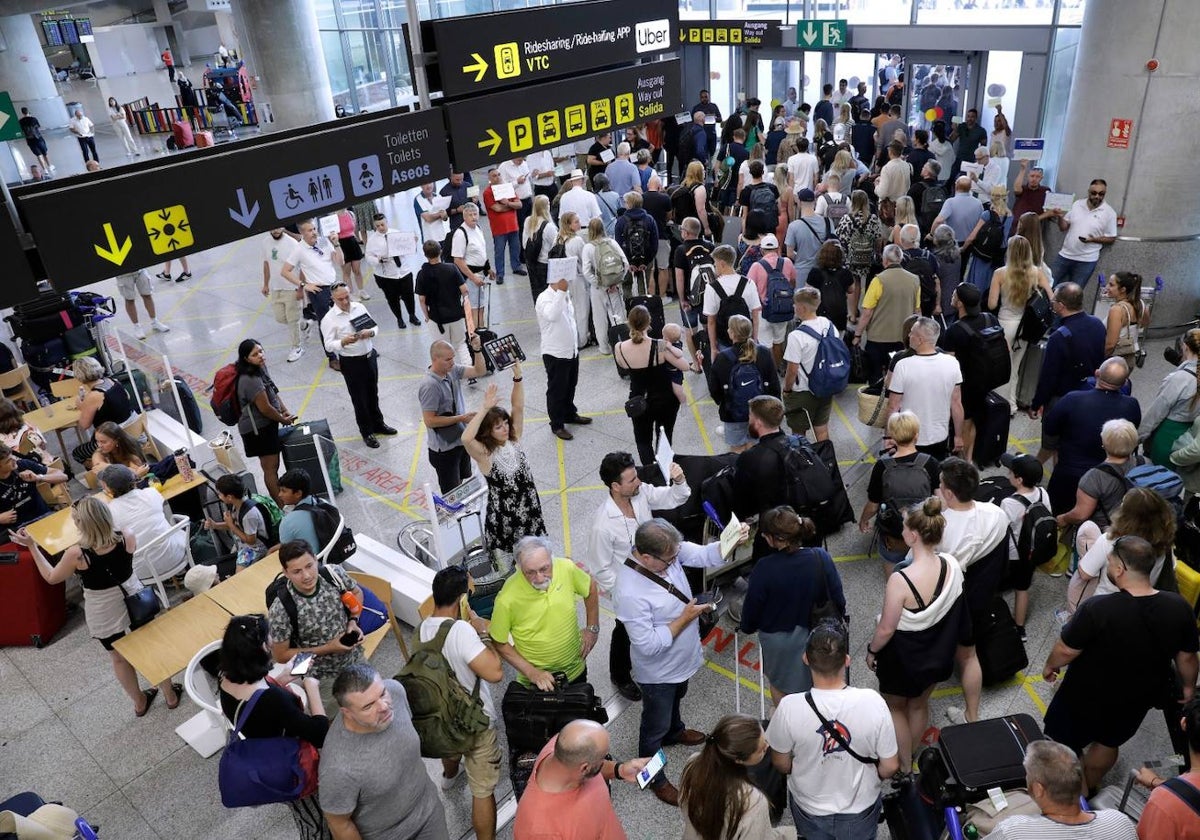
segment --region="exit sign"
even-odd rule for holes
[[[809,49],[844,49],[847,45],[847,23],[843,20],[808,20],[796,22],[796,28],[797,46]]]

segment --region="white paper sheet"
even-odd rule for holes
[[[431,206],[433,211],[441,211],[446,210],[450,207],[451,200],[451,196],[444,196],[436,195],[430,198]]]
[[[552,258],[548,262],[547,284],[551,285],[563,279],[571,283],[575,282],[578,276],[578,260],[574,257],[566,257],[564,258]]]
[[[612,162],[615,158],[615,152],[610,148],[606,148],[600,152],[599,156],[602,161],[606,163]]]
[[[493,198],[497,201],[511,199],[515,199],[515,185],[509,183],[491,184]]]
[[[660,433],[657,447],[655,453],[655,458],[664,479],[670,483],[670,467],[674,460],[674,453],[670,442],[665,434]]]
[[[1051,192],[1046,195],[1044,206],[1044,210],[1053,210],[1060,209],[1065,212],[1069,212],[1075,200],[1074,194],[1067,194]]]
[[[741,537],[741,524],[735,514],[731,512],[729,521],[720,536],[720,549],[722,557],[729,558],[732,554]]]

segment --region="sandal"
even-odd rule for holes
[[[140,718],[146,715],[153,701],[159,692],[157,688],[152,688],[141,691],[146,699],[145,707],[140,712],[135,710],[135,716]]]
[[[173,710],[179,707],[183,697],[183,685],[176,683],[172,683],[171,686],[173,691],[176,695],[176,701],[173,706],[168,701],[166,705],[169,710]]]

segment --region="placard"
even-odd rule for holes
[[[1050,192],[1046,196],[1044,206],[1044,211],[1061,210],[1064,212],[1069,212],[1075,201],[1075,195],[1069,194]]]
[[[548,261],[547,280],[547,285],[552,285],[560,280],[566,279],[570,284],[576,282],[578,275],[578,259],[574,257],[566,257],[564,258],[553,258]]]
[[[1040,138],[1030,138],[1024,139],[1018,138],[1014,138],[1013,145],[1013,151],[1011,158],[1015,160],[1038,160],[1043,155],[1044,147],[1044,139]]]
[[[508,200],[516,198],[515,191],[515,185],[505,182],[490,185],[493,198],[496,201]]]

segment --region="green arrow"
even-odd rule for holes
[[[477,74],[474,80],[476,83],[481,82],[488,69],[489,65],[486,61],[480,54],[474,52],[470,54],[476,63],[464,66],[462,70],[466,75],[476,71]]]
[[[816,38],[817,38],[819,33],[813,29],[812,23],[810,21],[806,26],[806,27],[803,33],[803,37],[806,44],[811,46]]]
[[[123,245],[119,246],[111,223],[105,223],[103,227],[107,241],[107,250],[100,245],[94,245],[96,253],[101,257],[119,266],[123,264],[132,247],[131,237],[127,236]]]
[[[502,137],[491,128],[487,129],[488,139],[478,143],[478,148],[482,149],[490,147],[489,156],[494,156],[497,152],[502,142]]]

